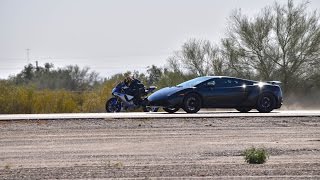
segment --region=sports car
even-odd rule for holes
[[[278,81],[261,82],[225,76],[204,76],[202,77],[198,77],[182,83],[176,86],[163,88],[155,92],[148,97],[149,106],[158,107],[163,107],[164,111],[169,113],[173,113],[177,111],[181,108],[188,113],[196,113],[202,108],[234,108],[241,112],[247,112],[253,109],[257,109],[259,112],[266,113],[270,112],[274,109],[280,108],[282,104],[282,92]]]

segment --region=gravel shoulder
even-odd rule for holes
[[[206,179],[218,178],[257,179],[265,178],[272,179],[286,178],[293,179],[320,179],[320,117],[236,117],[234,118],[189,118],[167,119],[105,119],[71,120],[33,120],[11,121],[0,121],[0,179],[72,179],[135,178],[142,179],[157,178],[171,179],[176,178],[197,179],[201,178]],[[252,147],[265,147],[271,155],[266,164],[260,165],[250,165],[245,163],[242,154],[244,149]]]

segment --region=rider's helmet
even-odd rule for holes
[[[133,79],[133,77],[131,76],[126,76],[124,80],[125,85],[128,86],[130,85]]]

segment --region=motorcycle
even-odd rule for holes
[[[106,111],[109,112],[113,112],[128,111],[138,109],[142,107],[143,111],[146,112],[157,112],[159,108],[157,107],[152,107],[148,106],[148,101],[146,96],[154,91],[156,88],[155,86],[151,86],[148,88],[140,88],[141,99],[139,100],[135,99],[134,96],[125,93],[127,88],[129,88],[123,83],[119,83],[112,91],[112,95],[113,97],[106,101]]]

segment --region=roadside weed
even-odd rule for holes
[[[250,164],[262,164],[266,162],[269,157],[269,156],[266,150],[262,148],[258,148],[252,147],[253,148],[246,149],[244,152],[244,157],[246,162]]]

